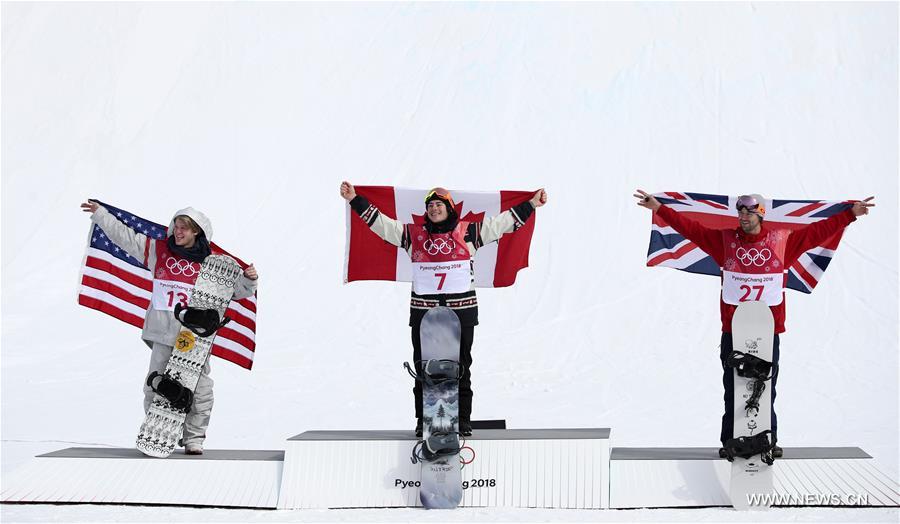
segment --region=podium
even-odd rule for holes
[[[731,464],[718,457],[718,448],[613,448],[610,459],[610,507],[618,509],[731,506],[729,495]],[[900,505],[900,496],[897,483],[875,468],[873,458],[858,447],[827,448],[823,447],[801,448],[784,448],[784,456],[774,461],[774,506],[836,506],[851,507]]]
[[[39,456],[3,478],[0,500],[5,503],[182,505],[204,507],[282,509],[420,507],[418,492],[421,466],[410,461],[412,449],[417,440],[412,431],[308,431],[286,440],[285,450],[206,450],[202,456],[188,456],[178,451],[166,459],[148,458],[135,449],[97,448],[69,448]],[[730,463],[718,457],[718,448],[610,448],[608,428],[580,428],[576,429],[478,429],[464,441],[462,474],[464,493],[461,507],[595,509],[729,507]],[[775,464],[775,506],[900,507],[900,486],[876,468],[873,458],[858,448],[845,448],[786,448]]]
[[[69,448],[38,456],[4,480],[1,495],[3,502],[174,505],[246,508],[275,508],[280,489],[284,451],[210,450],[199,456],[189,456],[177,451],[165,459],[147,457],[134,448]]]
[[[465,440],[462,458],[471,461],[462,468],[464,492],[461,507],[563,508],[599,509],[608,507],[609,429],[563,429],[477,430]],[[418,489],[421,466],[410,461],[412,448],[417,440],[412,431],[309,431],[289,439],[285,450],[284,473],[278,509],[326,508],[420,507]]]

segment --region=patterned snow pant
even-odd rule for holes
[[[209,376],[211,369],[208,359],[203,368],[194,392],[194,398],[190,413],[186,416],[181,445],[196,444],[202,445],[206,437],[206,430],[209,425],[211,412],[214,403],[213,390],[214,381]],[[147,377],[154,371],[161,374],[165,372],[173,347],[157,342],[153,342],[151,358],[148,372],[144,379],[143,391],[144,395],[144,410],[146,414],[156,393],[146,384]]]

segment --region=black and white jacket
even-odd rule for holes
[[[515,231],[524,225],[534,211],[534,207],[530,202],[526,201],[494,217],[487,218],[480,222],[470,222],[466,230],[465,241],[470,257],[471,286],[468,292],[453,294],[437,294],[421,295],[411,291],[410,310],[410,326],[418,325],[428,309],[439,306],[449,307],[457,313],[463,326],[473,326],[478,324],[478,311],[474,280],[474,257],[477,250],[485,245],[498,240],[505,234]],[[349,202],[351,207],[381,239],[403,249],[410,255],[412,224],[404,224],[383,214],[363,197],[358,195]]]

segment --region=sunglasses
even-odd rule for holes
[[[760,204],[756,198],[747,194],[742,196],[738,197],[736,204],[736,209],[744,208],[748,209],[752,209],[756,208]]]

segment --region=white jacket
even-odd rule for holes
[[[99,206],[96,212],[92,214],[91,220],[100,227],[111,240],[133,257],[144,263],[146,268],[152,272],[156,264],[156,253],[155,244],[158,240],[134,231],[120,222],[105,207]],[[181,326],[171,311],[153,309],[152,302],[146,313],[142,334],[142,338],[151,348],[154,341],[171,346],[174,344]],[[203,213],[189,207],[175,213],[168,228],[167,237],[173,235],[175,217],[185,215],[194,220],[203,230],[207,239],[211,241],[212,233],[212,224]],[[257,281],[248,279],[242,274],[235,286],[234,298],[238,299],[250,297],[256,292]]]

